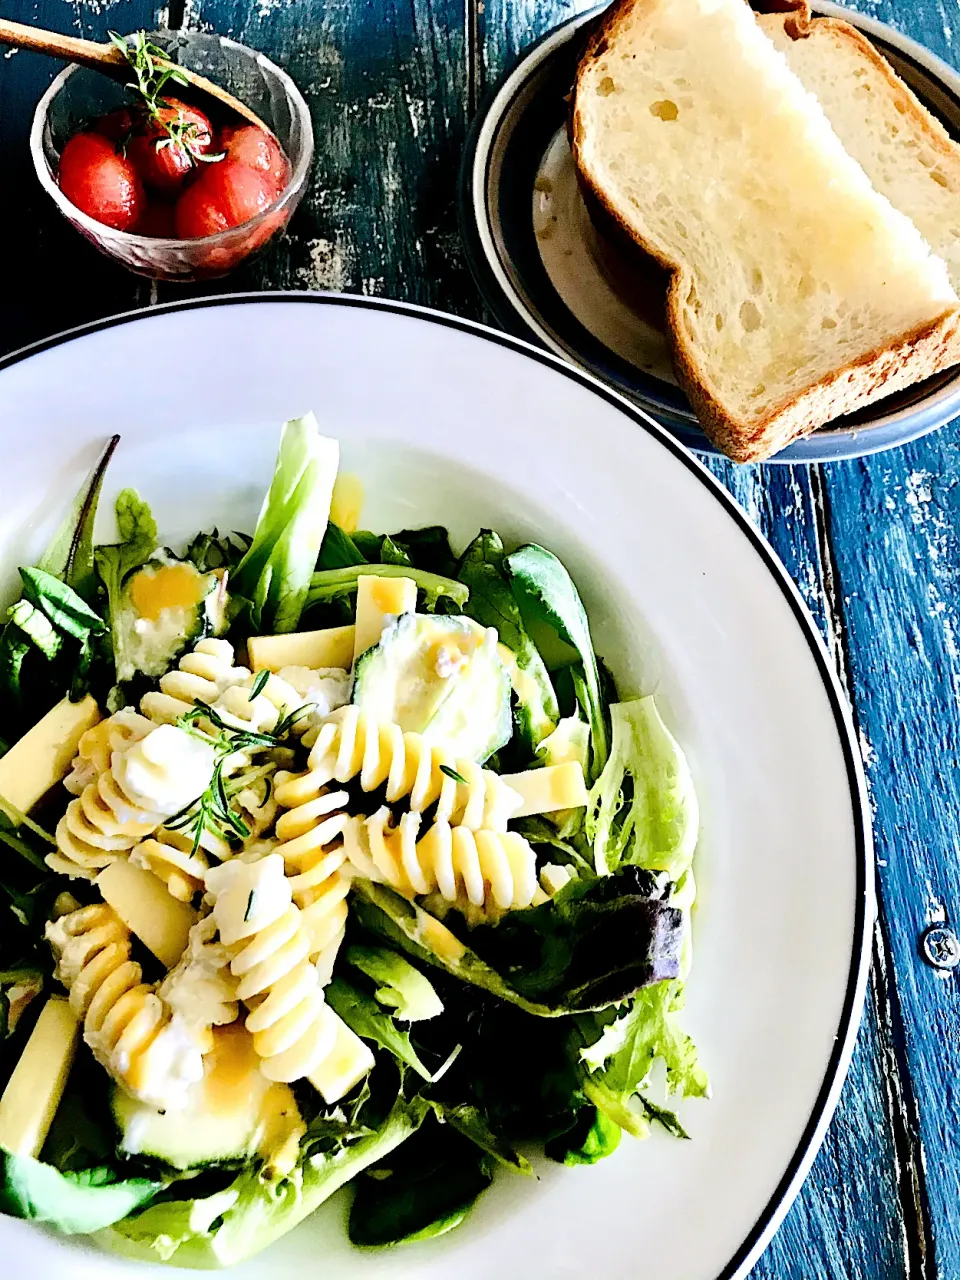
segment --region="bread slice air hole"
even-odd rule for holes
[[[664,121],[668,122],[675,121],[678,117],[679,111],[677,105],[674,101],[667,99],[656,101],[650,104],[650,111],[652,115]]]
[[[753,332],[762,327],[763,323],[762,315],[754,302],[748,299],[742,303],[739,311],[740,321],[745,332]]]
[[[605,76],[599,81],[596,91],[598,96],[604,97],[609,96],[616,92],[616,85],[613,79],[609,76]]]

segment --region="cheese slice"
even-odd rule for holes
[[[15,1155],[38,1158],[61,1100],[73,1062],[78,1040],[79,1021],[65,996],[50,996],[0,1099],[0,1147]]]
[[[580,762],[572,762],[530,770],[511,775],[502,775],[502,781],[521,797],[521,806],[510,815],[515,818],[585,806],[589,799]]]
[[[352,534],[358,527],[364,500],[364,486],[359,477],[352,473],[342,472],[337,475],[333,488],[329,519],[347,534]]]
[[[118,858],[100,873],[96,882],[104,899],[114,910],[123,922],[168,969],[177,964],[185,949],[190,929],[199,917],[190,905],[173,897],[159,877],[123,858]]]
[[[444,924],[415,905],[417,924],[415,940],[439,957],[454,963],[460,962],[466,952],[466,947]]]
[[[321,1094],[328,1105],[334,1104],[347,1094],[375,1065],[374,1055],[369,1048],[335,1012],[330,1006],[323,1004],[320,1011],[321,1017],[334,1023],[336,1032],[333,1047],[321,1063],[307,1078]]]
[[[55,785],[68,774],[82,734],[101,720],[100,712],[93,697],[88,695],[78,703],[64,699],[53,708],[0,758],[0,796],[25,814]]]
[[[379,641],[388,617],[416,611],[417,587],[413,580],[402,577],[381,577],[370,574],[358,578],[357,607],[355,624],[354,661]]]
[[[275,673],[289,666],[306,667],[314,670],[326,668],[349,668],[353,660],[355,639],[355,629],[353,625],[306,632],[251,637],[246,644],[252,671],[268,670]]]

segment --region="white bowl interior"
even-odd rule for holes
[[[823,1133],[846,1066],[862,998],[868,850],[862,811],[862,784],[826,659],[797,595],[769,551],[699,466],[569,368],[444,318],[300,294],[157,312],[42,351],[0,372],[0,409],[10,438],[31,442],[7,457],[0,522],[4,582],[43,547],[107,434],[124,437],[107,477],[106,497],[131,483],[152,503],[163,536],[173,543],[203,527],[251,529],[269,477],[280,421],[312,409],[343,446],[343,468],[361,475],[368,497],[363,523],[380,529],[439,522],[462,544],[481,526],[495,527],[510,542],[536,538],[562,557],[583,591],[599,650],[610,662],[624,694],[658,691],[668,721],[689,753],[703,805],[696,943],[687,1021],[713,1079],[714,1099],[682,1110],[693,1142],[625,1140],[616,1156],[589,1170],[540,1164],[536,1181],[501,1177],[462,1229],[437,1242],[388,1253],[356,1253],[341,1230],[342,1199],[237,1275],[243,1277],[296,1277],[322,1247],[324,1276],[442,1277],[454,1266],[460,1278],[602,1275],[656,1280],[715,1280],[745,1243],[752,1254],[784,1210]],[[0,1240],[17,1273],[53,1278],[69,1265],[74,1280],[139,1274],[139,1268],[0,1218]],[[158,351],[202,351],[201,362],[178,361],[176,378]]]

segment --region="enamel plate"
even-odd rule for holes
[[[681,1116],[693,1140],[624,1140],[616,1154],[592,1168],[568,1169],[542,1161],[536,1178],[500,1177],[462,1228],[436,1241],[384,1253],[355,1252],[344,1234],[345,1199],[339,1198],[270,1251],[236,1269],[237,1280],[298,1280],[322,1262],[323,1280],[447,1280],[644,1276],[644,1280],[714,1280],[744,1275],[782,1219],[812,1161],[837,1100],[854,1041],[866,983],[873,874],[863,783],[849,715],[813,622],[774,553],[712,477],[650,419],[596,381],[553,357],[470,323],[397,304],[334,296],[271,294],[207,300],[108,320],[11,357],[0,368],[0,415],[9,447],[0,486],[0,542],[5,589],[14,587],[15,567],[40,553],[108,434],[121,433],[100,512],[122,486],[135,485],[151,503],[166,542],[208,527],[251,530],[271,471],[281,421],[312,409],[342,444],[344,468],[362,477],[367,497],[363,523],[379,529],[443,522],[462,546],[482,525],[498,529],[507,541],[539,540],[562,557],[584,594],[598,650],[610,662],[624,695],[657,691],[665,716],[690,757],[702,803],[698,906],[687,1021],[712,1080],[713,1100],[686,1103]],[[149,1269],[1,1217],[0,1248],[6,1274],[41,1280],[127,1280]],[[164,353],[193,351],[204,358],[171,362]]]
[[[534,339],[614,386],[663,423],[689,448],[715,454],[675,378],[662,320],[665,280],[656,268],[642,272],[596,233],[581,195],[567,136],[568,98],[578,63],[602,8],[573,17],[538,40],[498,82],[471,129],[461,169],[460,222],[470,266],[495,316],[504,327]],[[780,463],[824,461],[867,454],[901,444],[942,426],[960,412],[960,369],[955,366],[790,444],[772,461]],[[926,49],[879,21],[824,0],[814,6],[816,13],[840,17],[862,30],[922,101],[955,137],[960,136],[960,75]]]

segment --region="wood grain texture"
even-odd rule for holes
[[[467,49],[463,0],[379,0],[375,5],[354,0],[332,6],[295,0],[190,0],[185,15],[187,26],[211,26],[269,54],[290,72],[310,104],[318,144],[310,187],[287,238],[217,287],[223,291],[250,288],[328,289],[402,298],[466,315],[478,314],[479,296],[461,255],[456,218],[456,176],[466,127],[468,98]],[[159,297],[189,296],[191,291],[167,286]],[[211,293],[210,285],[194,292]]]
[[[891,1013],[883,974],[874,969],[854,1057],[836,1113],[808,1179],[771,1245],[751,1274],[751,1280],[844,1280],[855,1277],[884,1278],[906,1276],[917,1253],[912,1211],[898,1197],[898,1155],[893,1117],[900,1088],[898,1066],[890,1035]],[[712,457],[705,461],[772,544],[800,590],[836,660],[843,662],[836,643],[835,606],[829,587],[831,564],[824,543],[818,476],[807,467],[740,467]]]
[[[944,919],[960,928],[960,505],[960,427],[956,425],[897,451],[823,469],[844,645],[874,804],[882,930],[891,963],[894,1050],[903,1059],[901,1113],[909,1132],[914,1176],[927,1211],[923,1274],[954,1280],[960,1273],[960,976],[940,974],[922,961],[918,942],[929,922]],[[960,9],[949,0],[871,0],[855,6],[911,36],[956,67],[960,64]]]
[[[960,700],[960,621],[957,590],[960,567],[960,433],[955,426],[930,439],[875,459],[830,467],[826,472],[830,522],[845,622],[844,639],[872,790],[883,915],[895,979],[898,1049],[909,1069],[910,1093],[904,1100],[930,1209],[929,1274],[951,1280],[960,1274],[960,1089],[960,1011],[956,975],[941,975],[922,961],[917,944],[929,922],[946,918],[956,926],[960,912],[960,738],[957,719]]]

